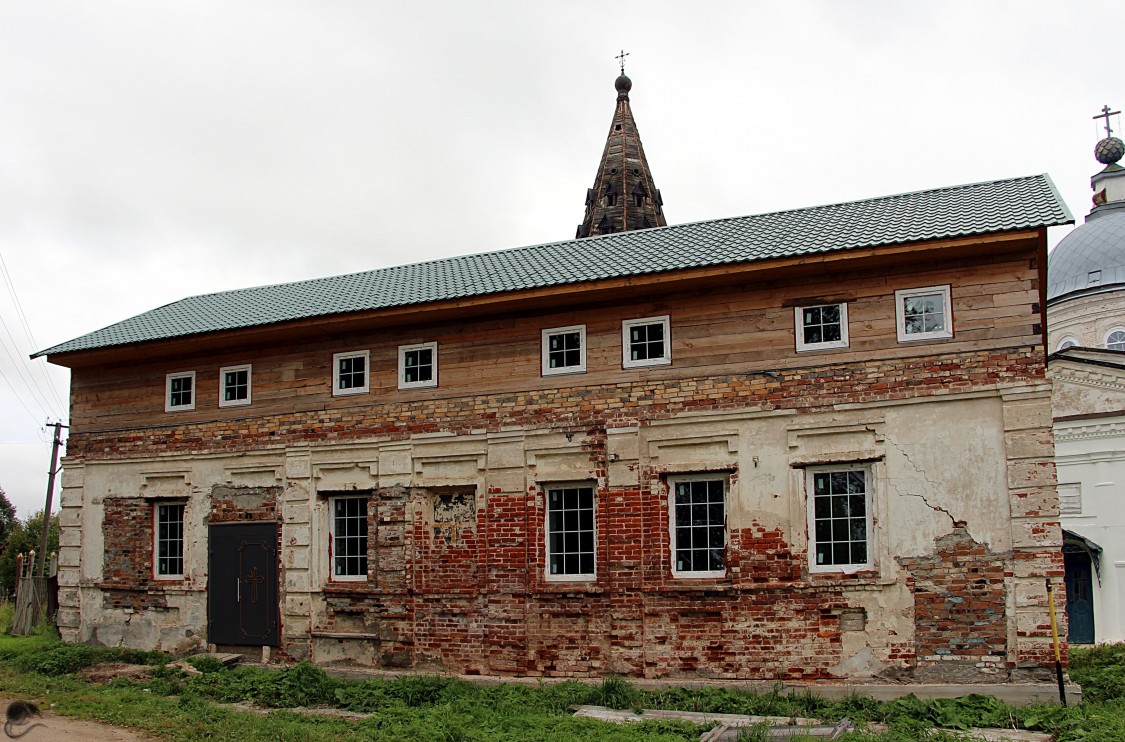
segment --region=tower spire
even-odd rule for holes
[[[633,82],[624,74],[624,60],[628,53],[623,50],[615,59],[619,61],[621,73],[616,80],[617,102],[609,133],[593,187],[587,190],[584,219],[577,229],[576,238],[661,226],[666,226],[660,191],[655,186],[631,111],[629,95]]]

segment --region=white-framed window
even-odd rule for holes
[[[703,578],[724,577],[726,573],[726,500],[729,478],[726,474],[700,474],[669,477],[669,510],[671,539],[672,577],[683,578]]]
[[[1118,327],[1113,329],[1107,333],[1104,344],[1106,349],[1115,350],[1125,350],[1125,328]]]
[[[219,393],[219,407],[225,407],[247,405],[251,404],[252,370],[251,364],[240,365],[220,368],[219,373],[220,386]]]
[[[843,465],[809,468],[806,472],[810,572],[851,572],[871,568],[873,564],[872,470],[869,466],[860,464]]]
[[[166,375],[165,412],[195,410],[195,383],[196,375],[195,371],[170,373]]]
[[[570,326],[542,330],[542,376],[571,373],[582,373],[586,371],[586,325]]]
[[[1079,344],[1077,339],[1072,336],[1066,336],[1057,343],[1056,352],[1064,350],[1070,347],[1077,347]]]
[[[154,507],[154,575],[156,579],[181,579],[184,574],[184,523],[185,503],[181,502],[157,503]]]
[[[431,342],[420,344],[399,346],[399,389],[405,389],[437,386],[438,380],[438,346],[436,342]]]
[[[900,342],[946,338],[953,338],[953,327],[951,303],[950,285],[900,290],[895,291],[898,338]]]
[[[336,581],[366,581],[368,577],[368,508],[369,498],[365,496],[339,496],[329,498],[329,506],[331,517],[331,530],[330,553],[332,568],[332,579]]]
[[[369,392],[369,350],[339,353],[333,354],[333,395],[337,396],[364,393]]]
[[[595,490],[593,484],[553,484],[545,486],[546,500],[546,525],[547,579],[553,581],[593,581],[596,577],[596,559]]]
[[[670,319],[668,315],[627,320],[622,322],[622,341],[623,359],[622,364],[624,368],[632,368],[671,364],[670,329]]]
[[[795,308],[796,349],[798,352],[824,349],[845,348],[849,346],[847,302],[840,302]]]

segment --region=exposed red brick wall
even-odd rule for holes
[[[197,424],[176,424],[161,416],[152,421],[158,426],[143,431],[73,432],[68,442],[68,456],[73,459],[106,459],[134,455],[255,450],[268,445],[304,443],[310,440],[342,440],[378,437],[400,439],[427,432],[467,433],[472,430],[498,430],[506,426],[540,427],[554,425],[599,427],[632,425],[692,411],[748,408],[811,411],[839,402],[859,403],[912,398],[967,390],[978,385],[1043,379],[1045,372],[1042,350],[1031,347],[1007,351],[937,354],[927,357],[837,364],[781,371],[774,376],[754,373],[684,379],[655,380],[642,377],[628,383],[434,399],[388,404],[370,396],[357,401],[357,406],[269,416],[214,421]]]
[[[974,541],[963,525],[957,525],[953,532],[937,540],[935,552],[928,557],[898,560],[912,574],[915,599],[915,641],[919,676],[940,680],[954,680],[960,677],[971,678],[985,672],[1007,670],[1007,589],[1005,579],[1010,573],[1010,555],[994,554],[983,544]]]
[[[863,611],[844,596],[850,590],[883,590],[874,572],[810,576],[805,551],[794,549],[784,531],[756,522],[729,531],[725,578],[677,580],[670,573],[667,484],[662,471],[643,468],[638,486],[597,491],[598,577],[592,584],[545,580],[545,513],[540,491],[476,493],[472,513],[463,499],[439,519],[437,502],[444,496],[467,496],[466,491],[384,488],[371,493],[368,583],[332,582],[323,587],[324,617],[312,632],[354,631],[358,624],[376,645],[378,662],[387,667],[439,668],[476,674],[684,676],[801,679],[828,679],[843,658],[843,615]],[[419,433],[521,428],[564,429],[581,436],[596,475],[604,482],[606,427],[644,424],[690,411],[743,409],[817,411],[835,404],[908,399],[1005,383],[1041,381],[1042,352],[1027,347],[1009,352],[947,353],[924,358],[832,365],[784,372],[670,380],[639,377],[627,383],[430,400],[391,405],[366,397],[350,407],[200,424],[174,424],[137,434],[133,432],[77,433],[71,438],[70,457],[91,459],[192,452],[234,452],[321,440],[329,429],[333,439],[404,439]],[[913,641],[886,642],[877,659],[907,674],[950,663],[933,658],[956,655],[966,674],[1008,665],[1005,579],[1013,556],[991,554],[960,529],[939,542],[936,556],[902,562],[913,575],[918,631]],[[210,521],[278,518],[277,488],[261,488],[258,499],[248,505],[246,489],[216,487]],[[151,551],[151,515],[146,534],[122,532],[121,549],[140,544]],[[137,585],[136,570],[106,587],[123,590]],[[129,522],[130,511],[121,510],[116,517]]]
[[[152,501],[136,498],[105,498],[104,503],[104,517],[103,526],[105,547],[101,587],[104,607],[142,610],[167,607],[163,581],[153,579],[154,517]]]
[[[262,520],[273,521],[278,519],[277,502],[281,487],[248,487],[214,486],[211,493],[211,512],[209,516],[209,523],[240,521],[258,521]]]

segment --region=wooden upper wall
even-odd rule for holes
[[[422,324],[346,329],[342,323],[324,322],[336,332],[310,337],[308,327],[289,338],[275,330],[266,340],[251,330],[231,337],[224,348],[191,352],[182,340],[169,343],[169,358],[131,358],[126,350],[112,361],[74,367],[72,375],[71,432],[95,432],[259,416],[296,411],[354,407],[359,405],[537,389],[621,383],[640,378],[681,378],[842,363],[863,359],[908,357],[1042,344],[1041,263],[1045,258],[1045,235],[1033,232],[1003,251],[963,250],[940,261],[902,257],[873,271],[871,259],[780,279],[736,271],[687,290],[672,281],[589,303],[580,286],[572,292],[569,306],[530,308]],[[900,343],[896,331],[895,290],[951,285],[954,338]],[[848,302],[850,347],[798,353],[795,347],[794,307],[836,301]],[[622,320],[670,314],[672,365],[636,369],[622,369]],[[541,376],[541,330],[585,323],[588,349],[586,373]],[[438,387],[398,390],[398,345],[438,342]],[[332,357],[335,352],[370,350],[370,393],[336,397],[332,396]],[[252,363],[252,405],[219,409],[219,367]],[[193,411],[164,412],[166,373],[196,371],[196,403]]]

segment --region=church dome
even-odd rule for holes
[[[1053,301],[1072,294],[1084,294],[1097,292],[1115,286],[1125,289],[1125,209],[1117,208],[1097,215],[1071,231],[1050,253],[1048,263],[1048,301]]]

